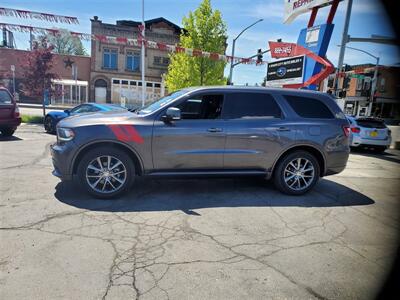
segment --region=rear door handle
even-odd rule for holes
[[[290,131],[291,129],[287,127],[280,127],[276,129],[279,131]]]
[[[208,132],[222,132],[223,131],[222,128],[210,128],[209,127]]]

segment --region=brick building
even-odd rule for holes
[[[96,40],[92,40],[91,53],[90,97],[94,102],[100,102],[125,103],[129,105],[135,105],[139,104],[141,97],[141,68],[140,47],[136,47],[129,45],[125,45],[109,44],[103,41]],[[168,52],[159,50],[146,48],[145,53],[145,60],[146,102],[149,102],[163,95],[163,75],[166,73],[169,62]],[[117,37],[134,38],[138,38],[140,22],[119,20],[114,24],[103,23],[96,15],[91,21],[91,34]],[[145,21],[146,30],[145,35],[148,40],[170,44],[177,44],[179,41],[179,36],[181,31],[180,27],[163,18],[158,18]]]
[[[63,55],[55,54],[54,65],[52,72],[57,74],[59,78],[55,83],[56,88],[60,90],[59,97],[52,99],[52,104],[62,104],[69,105],[89,101],[89,94],[88,87],[90,79],[90,62],[91,58],[87,56]],[[13,84],[11,66],[15,65],[15,72],[16,92],[18,101],[32,103],[41,103],[42,99],[31,98],[23,94],[22,89],[22,80],[24,71],[24,67],[22,64],[26,55],[29,54],[29,51],[13,49],[11,48],[0,48],[0,84],[6,87],[11,91],[13,90]],[[77,80],[73,80],[72,73],[72,66],[74,65],[78,67]]]
[[[372,79],[374,74],[375,66],[371,64],[365,64],[361,65],[348,66],[347,71],[338,79],[338,100],[346,114],[362,116],[367,114],[371,96],[371,87]],[[389,122],[397,123],[400,119],[400,66],[379,66],[378,71],[378,76],[371,114],[385,119]],[[333,90],[335,85],[335,75],[331,74],[321,86],[321,91]]]

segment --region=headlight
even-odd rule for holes
[[[69,141],[73,139],[75,135],[72,129],[59,127],[58,129],[57,127],[57,135],[59,140],[62,141]]]

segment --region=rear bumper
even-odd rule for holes
[[[380,146],[384,146],[389,147],[391,143],[391,137],[388,138],[383,140],[374,139],[362,138],[358,136],[353,136],[351,140],[351,142],[350,146],[353,147],[358,147],[363,145]]]
[[[19,116],[18,118],[6,119],[0,119],[0,128],[10,128],[15,130],[21,123],[21,119]]]

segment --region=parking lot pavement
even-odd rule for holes
[[[138,180],[131,192],[122,199],[110,201],[92,199],[72,184],[63,184],[51,174],[52,168],[49,147],[56,137],[44,133],[41,126],[21,125],[14,138],[0,141],[0,192],[1,196],[0,299],[125,299],[129,298],[152,299],[264,299],[272,298],[373,299],[388,272],[396,251],[399,226],[399,205],[398,194],[400,182],[399,166],[400,151],[392,151],[382,156],[363,153],[352,154],[347,169],[341,174],[322,179],[315,190],[305,196],[293,197],[282,195],[269,184],[257,179]]]

